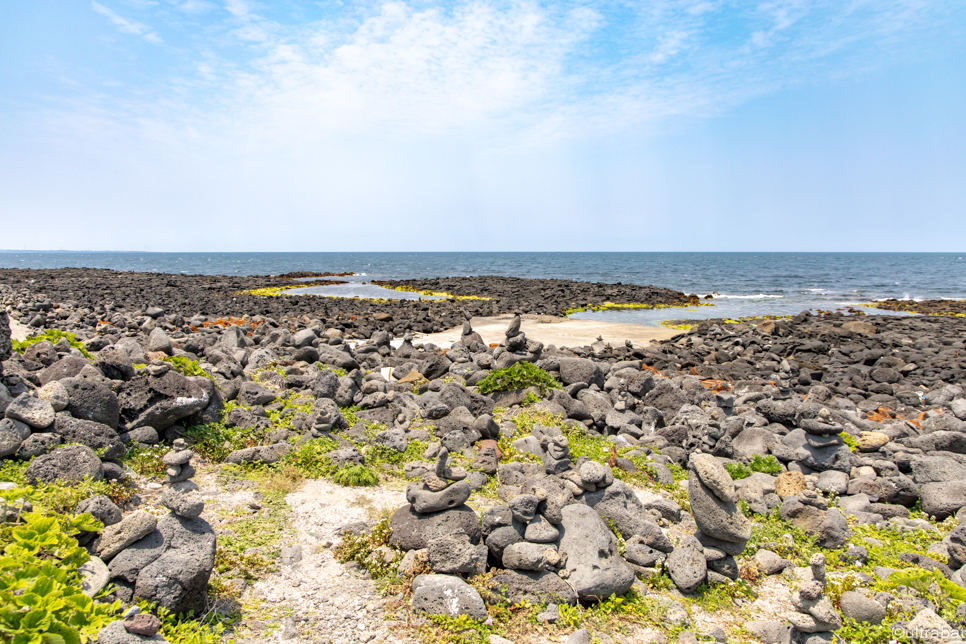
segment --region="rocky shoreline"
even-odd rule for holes
[[[480,298],[431,301],[339,299],[323,297],[267,297],[251,294],[251,290],[288,288],[334,283],[330,281],[294,282],[297,277],[320,277],[323,273],[300,272],[284,276],[219,276],[121,272],[105,269],[64,269],[0,269],[0,284],[9,288],[2,299],[35,314],[22,323],[43,325],[49,302],[63,303],[75,313],[85,309],[85,321],[108,318],[116,311],[133,312],[156,308],[187,319],[199,314],[217,318],[265,316],[276,318],[309,316],[331,327],[342,327],[350,337],[368,338],[374,331],[389,331],[401,337],[405,332],[435,333],[462,324],[464,312],[474,316],[488,316],[519,311],[525,314],[560,315],[572,306],[610,302],[656,305],[684,305],[694,301],[683,293],[661,288],[565,281],[491,277],[457,278],[386,283],[394,287],[448,292],[454,296]]]
[[[232,524],[203,510],[227,502],[209,480],[233,471],[312,471],[347,486],[381,480],[380,490],[400,490],[390,517],[334,526],[331,540],[303,525],[277,556],[287,584],[335,588],[322,574],[395,580],[397,594],[374,600],[372,587],[355,584],[371,616],[328,637],[318,633],[319,617],[344,613],[306,590],[301,619],[284,618],[275,637],[305,642],[436,640],[510,642],[689,642],[701,637],[768,644],[873,641],[882,636],[947,643],[966,620],[966,470],[966,318],[815,315],[737,324],[710,320],[661,343],[553,347],[526,336],[515,318],[498,347],[484,344],[466,321],[460,341],[444,351],[413,339],[411,332],[457,325],[474,314],[518,310],[546,313],[601,302],[670,304],[687,297],[661,288],[502,278],[444,278],[391,284],[492,300],[375,303],[356,300],[238,295],[243,291],[290,285],[290,279],[181,276],[71,269],[42,271],[0,270],[0,414],[0,456],[31,485],[96,479],[150,485],[157,502],[147,510],[134,500],[123,510],[107,496],[91,496],[76,507],[104,523],[103,533],[82,538],[92,556],[89,577],[122,603],[148,599],[174,612],[210,609],[209,587],[282,600],[287,591],[241,578],[239,564],[216,571],[215,535],[230,535]],[[100,642],[157,639],[158,624],[131,611],[102,631]],[[130,455],[156,450],[164,473],[150,482],[132,473]],[[7,316],[49,338],[11,351]],[[524,602],[536,606],[531,627],[515,627],[502,608]],[[610,622],[592,617],[615,594],[630,608]],[[263,642],[250,617],[236,636]],[[701,608],[727,592],[723,615]],[[462,640],[468,623],[482,640]],[[312,501],[288,499],[291,513]]]

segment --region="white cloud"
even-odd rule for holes
[[[121,32],[140,36],[152,44],[159,45],[163,42],[159,35],[149,27],[136,21],[122,17],[110,9],[93,0],[92,1],[92,8],[97,12],[103,15]]]

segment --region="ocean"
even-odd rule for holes
[[[328,294],[386,295],[385,290],[364,283],[373,280],[458,276],[491,275],[653,285],[700,295],[713,294],[712,306],[682,309],[587,311],[574,314],[574,318],[653,325],[665,319],[725,317],[730,318],[759,315],[793,315],[805,310],[833,310],[860,306],[879,299],[966,299],[966,253],[597,253],[172,253],[53,251],[0,251],[0,268],[43,268],[84,267],[167,273],[241,275],[275,275],[298,271],[355,272],[351,285],[321,291]]]

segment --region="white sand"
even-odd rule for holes
[[[601,337],[604,341],[613,345],[623,344],[628,339],[637,347],[644,347],[652,342],[671,338],[681,331],[660,327],[620,323],[612,323],[588,320],[579,320],[549,316],[523,315],[522,320],[522,331],[530,338],[548,345],[575,347],[589,345]],[[476,317],[471,320],[473,330],[480,334],[486,344],[502,342],[505,338],[505,332],[513,316],[509,314],[493,317]],[[425,335],[417,334],[414,342],[429,342],[444,348],[460,339],[462,330],[461,326],[443,332]]]

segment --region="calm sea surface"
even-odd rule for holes
[[[583,312],[572,317],[653,325],[663,319],[795,314],[803,310],[837,309],[885,298],[937,299],[941,298],[966,299],[966,253],[259,253],[36,252],[0,252],[0,267],[25,268],[86,267],[169,273],[241,275],[281,274],[296,271],[357,272],[352,284],[330,294],[377,294],[376,287],[362,284],[370,280],[454,276],[491,275],[647,284],[703,295],[715,293],[714,306],[687,310],[678,309]]]

